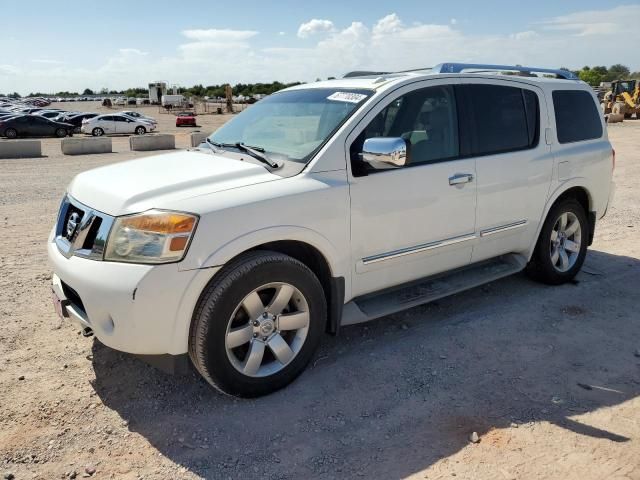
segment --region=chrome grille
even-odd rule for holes
[[[57,220],[55,240],[58,249],[65,257],[77,256],[94,260],[103,260],[104,249],[109,232],[114,221],[113,217],[97,211],[77,201],[67,194],[61,204]]]

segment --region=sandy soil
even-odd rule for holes
[[[46,140],[45,159],[0,160],[0,292],[0,473],[9,478],[75,478],[92,473],[95,478],[152,479],[181,478],[370,478],[583,479],[640,480],[640,264],[640,121],[610,126],[610,135],[617,152],[617,196],[605,219],[597,225],[597,238],[575,283],[553,288],[534,283],[521,274],[365,325],[345,328],[338,338],[326,337],[310,368],[290,387],[260,400],[240,400],[219,395],[194,374],[170,377],[127,355],[117,353],[79,335],[72,326],[57,319],[51,306],[45,242],[65,186],[77,172],[134,157],[124,148],[114,148],[120,153],[75,157],[61,156],[55,140]],[[209,116],[212,128],[225,117]],[[479,436],[479,444],[467,440],[474,430]],[[171,128],[159,115],[162,132]]]

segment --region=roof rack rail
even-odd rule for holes
[[[342,77],[345,78],[349,78],[365,76],[372,76],[385,75],[390,73],[392,72],[370,71],[352,71],[347,73]]]
[[[537,73],[550,74],[558,78],[570,80],[577,80],[578,78],[575,74],[567,70],[542,68],[516,65],[517,66],[503,65],[477,64],[455,63],[442,63],[430,69],[431,73],[460,73],[465,70],[496,71],[512,71],[530,74]]]

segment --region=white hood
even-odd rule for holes
[[[71,196],[87,206],[110,215],[120,215],[139,212],[154,208],[171,208],[172,203],[192,197],[274,180],[282,178],[270,173],[262,166],[205,152],[195,151],[181,151],[118,163],[84,172],[76,176],[67,190]]]

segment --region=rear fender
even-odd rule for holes
[[[539,236],[547,217],[548,213],[560,196],[572,188],[579,187],[586,191],[590,206],[593,205],[593,200],[590,192],[588,188],[584,183],[585,178],[577,177],[563,183],[557,187],[555,191],[552,192],[547,201],[540,219],[536,233],[530,245],[527,257],[530,260],[534,252]],[[590,213],[588,210],[586,213],[588,218],[591,218]]]

